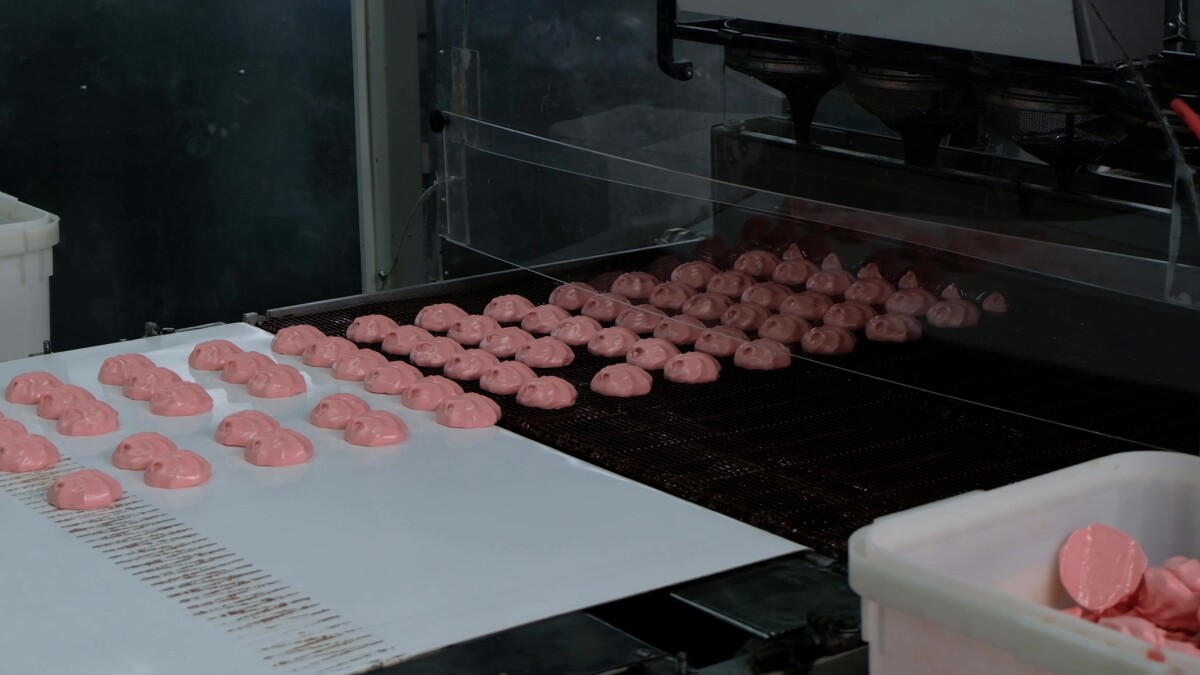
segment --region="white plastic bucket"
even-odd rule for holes
[[[59,242],[59,217],[28,205],[4,193],[0,193],[0,362],[42,353],[44,343],[50,339],[50,296],[49,281],[53,271],[52,247]]]

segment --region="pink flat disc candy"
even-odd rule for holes
[[[781,342],[767,338],[762,338],[740,345],[735,352],[734,361],[736,366],[751,370],[775,370],[785,368],[791,365],[792,357],[790,349]]]
[[[834,326],[820,326],[814,328],[805,334],[801,340],[801,347],[805,353],[820,355],[840,355],[852,352],[856,344],[857,340],[853,333],[847,329]]]
[[[664,369],[664,378],[670,382],[688,384],[696,384],[714,382],[719,378],[721,366],[715,357],[705,353],[692,351],[675,356],[670,359]]]
[[[515,323],[521,321],[529,310],[534,308],[534,303],[525,297],[518,295],[502,295],[494,298],[488,303],[483,312],[484,316],[488,317],[500,323]]]
[[[570,346],[558,339],[551,337],[542,337],[523,345],[516,355],[516,360],[532,368],[554,368],[561,367],[571,364],[576,356]]]
[[[242,353],[242,349],[233,343],[226,340],[209,340],[196,345],[189,356],[188,363],[190,367],[196,370],[211,371],[220,371],[224,366],[227,359],[234,354]]]
[[[245,447],[256,434],[281,429],[280,423],[272,417],[264,413],[253,410],[248,410],[227,415],[218,425],[214,437],[217,443],[231,447]]]
[[[201,485],[212,479],[212,465],[202,456],[190,450],[177,450],[156,457],[149,462],[143,478],[146,485],[156,488],[167,489],[181,489]]]
[[[417,368],[409,364],[401,362],[390,362],[376,367],[364,378],[364,388],[370,393],[400,395],[410,386],[425,376]]]
[[[370,405],[365,401],[351,394],[343,393],[328,395],[320,400],[310,412],[309,421],[313,426],[326,429],[345,429],[351,419],[359,415],[370,411]]]
[[[556,305],[549,304],[535,307],[527,312],[521,322],[520,327],[530,333],[544,335],[551,333],[555,327],[564,320],[570,317],[570,312]]]
[[[597,294],[596,289],[587,284],[576,282],[559,285],[550,293],[549,303],[570,311],[577,311],[581,309],[590,297]]]
[[[255,372],[247,384],[247,391],[250,396],[261,398],[285,398],[302,394],[308,389],[303,375],[294,367],[282,364],[277,364],[264,367]]]
[[[610,327],[601,330],[588,341],[588,351],[593,355],[608,358],[624,357],[633,346],[640,339],[637,334],[623,327]]]
[[[646,370],[662,370],[670,359],[680,353],[679,349],[672,343],[665,340],[654,338],[645,338],[635,343],[626,356],[627,363],[637,366]]]
[[[962,299],[940,300],[929,309],[926,318],[930,325],[941,328],[961,328],[977,325],[981,314],[980,308],[970,301]]]
[[[388,363],[386,356],[370,349],[360,349],[355,352],[339,355],[332,365],[332,376],[336,379],[344,381],[362,381],[372,369]]]
[[[700,352],[719,357],[733,356],[738,346],[750,340],[745,332],[735,327],[723,325],[704,331],[697,340],[695,344],[695,349]]]
[[[450,428],[473,429],[494,426],[501,417],[501,408],[496,402],[489,398],[480,394],[467,393],[452,397],[440,404],[436,411],[436,419],[439,424]]]
[[[777,310],[783,301],[791,294],[791,290],[783,284],[775,282],[764,282],[755,284],[746,290],[740,298],[742,303],[751,303],[761,305],[772,310]]]
[[[536,373],[530,368],[524,364],[510,361],[500,363],[484,372],[480,379],[480,388],[489,393],[504,395],[512,395],[517,393],[523,383],[536,378]]]
[[[229,357],[221,371],[221,380],[227,383],[243,385],[247,383],[255,371],[263,367],[275,364],[273,358],[258,352],[245,352]]]
[[[389,317],[378,314],[373,314],[357,317],[346,330],[346,338],[356,343],[375,344],[382,343],[388,333],[400,327],[398,323]]]
[[[734,270],[718,273],[711,278],[706,288],[707,292],[725,296],[731,299],[740,298],[743,293],[755,283],[754,278],[745,272]]]
[[[550,336],[572,346],[582,346],[587,344],[593,336],[602,330],[601,324],[592,318],[584,316],[575,316],[562,320],[551,332]]]
[[[131,435],[119,442],[112,456],[112,464],[119,469],[140,471],[145,470],[153,458],[178,450],[177,445],[167,437],[155,432],[142,432]]]
[[[1115,528],[1102,524],[1094,524],[1076,530],[1069,535],[1059,551],[1059,573],[1061,582],[1069,595],[1078,606],[1093,612],[1099,612],[1113,607],[1132,595],[1138,588],[1148,564],[1145,553],[1133,537]]]
[[[350,444],[363,447],[380,447],[400,444],[406,441],[409,435],[408,427],[402,419],[394,414],[386,411],[376,410],[363,413],[354,417],[345,428],[344,439]]]
[[[1135,606],[1138,614],[1162,628],[1194,632],[1200,627],[1197,614],[1200,609],[1200,597],[1185,584],[1181,579],[1169,570],[1159,567],[1148,567],[1144,573],[1141,585],[1137,592]],[[3,450],[3,443],[0,441],[0,454]]]
[[[498,321],[487,316],[472,315],[457,320],[452,323],[447,336],[463,345],[476,346],[489,334],[500,330],[500,325]]]
[[[430,340],[434,337],[429,331],[416,326],[406,325],[393,330],[386,335],[381,347],[382,351],[388,354],[402,356],[409,356],[414,348],[422,342]]]
[[[454,355],[465,351],[464,347],[456,341],[448,337],[434,337],[418,344],[412,351],[409,357],[413,364],[420,367],[437,368],[443,368]]]
[[[59,419],[68,406],[85,401],[95,400],[94,396],[84,388],[74,385],[61,385],[45,391],[37,405],[36,413],[41,418],[54,420]]]
[[[436,375],[426,377],[410,386],[402,395],[401,402],[407,408],[420,411],[434,411],[446,399],[465,393],[462,387],[451,379]]]
[[[23,405],[35,405],[39,403],[43,394],[53,388],[62,386],[62,382],[52,374],[40,371],[36,371],[18,375],[13,378],[7,386],[5,392],[5,400],[11,403]]]
[[[664,311],[648,304],[642,304],[635,307],[625,309],[620,312],[616,319],[616,325],[626,328],[636,333],[643,335],[651,334],[666,316]]]
[[[315,367],[330,368],[336,360],[338,356],[357,352],[359,348],[356,344],[342,337],[332,336],[334,337],[324,337],[314,341],[307,346],[302,354],[302,360],[304,364]]]
[[[781,261],[779,257],[769,251],[755,250],[741,254],[735,261],[733,265],[734,270],[743,272],[754,277],[770,277]]]
[[[617,293],[604,293],[594,295],[588,298],[581,309],[581,313],[600,322],[613,322],[622,310],[632,306],[629,298]]]
[[[677,311],[681,310],[684,303],[691,297],[697,294],[697,289],[683,282],[671,281],[657,285],[652,292],[648,303],[659,309]]]
[[[432,332],[447,332],[455,320],[468,316],[467,312],[456,305],[448,303],[440,303],[427,306],[420,310],[414,319],[414,324],[419,327]]]
[[[271,348],[274,353],[283,355],[298,356],[313,342],[326,337],[322,331],[310,325],[299,325],[282,328],[275,336],[272,341]]]
[[[936,297],[927,290],[921,288],[899,289],[884,302],[887,313],[903,314],[914,316],[925,316],[930,308],[938,302]]]
[[[49,504],[59,509],[68,510],[88,510],[108,507],[120,500],[123,495],[123,490],[118,480],[96,469],[84,469],[59,476],[50,487],[47,495]]]
[[[725,295],[705,291],[690,298],[682,305],[682,311],[687,315],[703,321],[714,321],[720,318],[734,303],[732,299]]]
[[[281,467],[302,464],[311,461],[315,454],[315,449],[311,441],[306,436],[290,429],[282,428],[277,430],[260,433],[254,436],[246,446],[243,455],[247,463],[265,467]]]
[[[720,270],[709,262],[701,261],[686,262],[672,271],[671,281],[681,283],[696,289],[705,288],[711,280]]]
[[[471,349],[452,356],[445,366],[443,372],[446,377],[454,380],[471,381],[479,380],[486,370],[498,364],[500,360],[495,356],[480,349]]]
[[[810,291],[805,291],[790,295],[780,304],[780,313],[796,316],[809,321],[820,320],[833,304],[832,299],[827,295]]]
[[[866,327],[866,336],[869,340],[883,342],[901,343],[915,341],[922,337],[923,332],[920,322],[910,315],[897,313],[888,313],[871,318]]]
[[[115,386],[122,386],[130,375],[143,370],[154,368],[155,364],[144,355],[131,353],[114,356],[104,360],[98,375],[99,383]]]
[[[653,383],[653,377],[645,369],[626,363],[609,365],[603,368],[592,378],[590,385],[591,390],[604,396],[627,398],[646,395],[650,393]]]
[[[70,405],[64,409],[57,423],[57,432],[63,435],[78,437],[102,435],[116,431],[119,427],[119,416],[117,411],[106,403],[93,400],[84,400]]]
[[[49,439],[39,435],[25,435],[0,439],[0,472],[21,473],[36,471],[51,467],[57,464],[61,457],[58,449]]]
[[[154,415],[172,417],[178,417],[199,415],[212,410],[214,403],[212,398],[202,386],[193,382],[180,382],[165,385],[156,389],[150,400],[150,412]]]
[[[551,410],[566,408],[574,405],[577,399],[577,392],[574,386],[562,378],[551,376],[543,376],[523,383],[517,393],[516,402],[526,407]]]
[[[131,400],[144,401],[149,401],[157,389],[166,385],[182,382],[183,378],[168,368],[154,367],[130,375],[126,380],[122,388],[123,395]],[[244,355],[236,355],[226,362],[227,369],[233,360]]]
[[[533,335],[519,327],[509,326],[500,329],[487,335],[479,344],[479,348],[503,359],[513,357],[522,345],[535,339]]]
[[[758,329],[758,337],[771,339],[786,344],[798,343],[811,328],[811,324],[800,317],[789,314],[777,314],[766,319]]]
[[[756,331],[772,314],[771,310],[762,305],[743,302],[731,306],[721,317],[721,324],[731,326],[743,331]]]
[[[667,340],[676,345],[689,345],[695,342],[705,329],[704,323],[694,317],[682,315],[665,319],[657,325],[651,337]]]
[[[858,330],[866,327],[870,320],[877,316],[876,311],[868,304],[848,300],[831,306],[822,318],[824,323],[828,326],[840,327],[850,330]]]
[[[28,432],[25,426],[17,420],[8,419],[0,417],[0,439],[17,436],[26,435]]]
[[[658,279],[653,275],[646,272],[629,272],[620,275],[614,281],[611,288],[611,292],[622,295],[632,300],[645,300],[649,298],[653,290],[658,283]]]

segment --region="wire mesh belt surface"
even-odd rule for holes
[[[600,359],[577,347],[575,362],[552,373],[571,381],[579,391],[578,405],[561,411],[532,410],[515,404],[514,397],[493,396],[503,407],[502,427],[609,470],[842,559],[849,534],[878,517],[976,489],[988,489],[1141,445],[993,409],[797,359],[789,369],[771,372],[744,371],[726,360],[719,382],[707,385],[672,384],[656,374],[652,394],[632,399],[605,398],[589,391],[590,378],[613,359]],[[1016,402],[1073,424],[1157,445],[1179,447],[1189,443],[1196,398],[1066,370],[939,340],[933,335],[921,342],[904,345],[860,343],[858,352],[833,362],[854,370],[872,365],[892,379],[954,394],[988,393],[995,403]],[[556,284],[530,272],[515,279],[484,284],[451,294],[365,304],[350,308],[270,319],[261,326],[272,333],[289,325],[312,324],[330,335],[343,335],[354,317],[377,312],[409,324],[425,304],[450,301],[478,314],[493,296],[515,292],[542,303]],[[1093,411],[1094,402],[1119,390],[1129,405],[1129,416],[1119,418]],[[476,383],[461,383],[467,391],[479,391]],[[582,273],[569,278],[593,279]]]

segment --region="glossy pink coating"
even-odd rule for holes
[[[480,387],[486,392],[503,395],[511,395],[516,394],[522,384],[528,380],[536,379],[537,375],[533,370],[524,364],[512,361],[504,361],[487,370],[480,378]]]
[[[547,335],[562,321],[570,317],[570,312],[556,305],[547,304],[536,307],[528,311],[522,320],[520,326],[524,330],[532,334]]]
[[[155,364],[147,357],[141,354],[130,353],[115,356],[105,359],[98,374],[98,381],[103,384],[115,386],[122,386],[130,375],[143,370],[154,368]]]
[[[25,426],[19,421],[0,417],[0,439],[16,436],[26,435],[28,432]]]
[[[948,300],[963,299],[963,293],[955,283],[952,282],[941,290],[940,297],[943,300]]]
[[[248,410],[229,414],[218,425],[213,439],[219,444],[231,447],[245,447],[253,437],[257,434],[280,429],[282,425],[274,418],[257,410]]]
[[[298,356],[313,342],[326,337],[322,331],[310,325],[299,325],[282,328],[272,339],[271,348],[273,352],[281,355]]]
[[[672,357],[678,355],[681,351],[672,343],[663,339],[653,338],[645,338],[635,343],[626,356],[626,362],[647,370],[661,370]]]
[[[410,360],[415,366],[435,368],[443,368],[453,355],[464,352],[465,348],[456,341],[448,337],[434,337],[418,344],[410,354]]]
[[[706,288],[711,278],[721,271],[717,267],[706,261],[693,261],[684,263],[673,270],[671,276],[671,281],[681,283],[696,289]]]
[[[94,396],[87,390],[76,385],[60,385],[44,391],[37,405],[36,414],[41,418],[54,420],[59,419],[68,406],[86,401],[96,400]]]
[[[468,316],[467,312],[456,305],[448,303],[440,303],[427,306],[421,309],[415,317],[414,325],[432,332],[447,332],[455,320]]]
[[[723,325],[731,326],[743,331],[756,331],[772,314],[770,309],[762,305],[744,302],[733,305],[722,315],[720,320]]]
[[[480,349],[472,349],[453,355],[444,368],[443,374],[448,378],[456,380],[471,381],[479,380],[483,373],[500,362],[498,357]]]
[[[723,313],[734,305],[734,301],[729,296],[716,293],[704,292],[689,298],[682,307],[684,313],[702,321],[714,321],[720,318]]]
[[[877,264],[873,262],[869,262],[861,267],[856,274],[856,277],[861,280],[864,279],[884,279],[883,275]]]
[[[256,434],[245,447],[243,457],[250,464],[266,467],[281,467],[307,463],[316,455],[313,443],[304,435],[287,427]]]
[[[562,409],[574,405],[577,399],[577,392],[574,386],[562,378],[551,376],[543,376],[524,382],[518,390],[516,400],[519,404],[527,407],[543,409]]]
[[[63,510],[88,510],[108,507],[120,500],[123,495],[123,489],[116,479],[103,472],[93,469],[84,469],[60,476],[50,486],[47,496],[49,504]]]
[[[158,456],[152,459],[147,466],[143,478],[145,484],[151,487],[163,489],[180,489],[197,486],[208,482],[212,477],[212,466],[203,456],[189,450],[176,450]]]
[[[1169,570],[1159,567],[1148,567],[1143,574],[1141,585],[1137,592],[1135,606],[1138,613],[1161,628],[1194,632],[1200,628],[1197,615],[1200,610],[1200,596],[1185,585],[1181,579]]]
[[[745,291],[755,283],[754,278],[745,272],[734,270],[715,274],[706,287],[706,293],[722,295],[732,299],[740,298]]]
[[[484,316],[488,317],[500,323],[513,323],[521,321],[529,310],[534,308],[534,303],[523,296],[510,294],[498,296],[489,301],[483,312]]]
[[[356,344],[342,337],[332,336],[318,339],[309,344],[301,355],[303,363],[310,366],[328,368],[332,366],[338,356],[357,352],[359,348]]]
[[[571,347],[562,341],[552,337],[543,337],[523,345],[516,355],[516,360],[532,368],[555,368],[568,365],[574,361],[575,356]]]
[[[827,295],[810,291],[806,291],[790,295],[781,304],[779,313],[793,315],[809,321],[820,320],[828,310],[834,304],[832,299]]]
[[[329,395],[321,399],[310,412],[308,419],[311,425],[319,428],[340,430],[345,429],[351,419],[363,413],[370,411],[371,407],[367,402],[356,396],[346,393],[338,393]]]
[[[231,356],[226,362],[221,372],[221,380],[231,384],[245,384],[258,369],[276,363],[270,356],[257,352],[244,352],[244,353]]]
[[[694,317],[683,315],[662,320],[651,335],[656,338],[664,339],[677,345],[686,345],[693,344],[705,329],[705,324]]]
[[[1115,630],[1121,633],[1132,636],[1160,647],[1165,646],[1165,632],[1146,619],[1135,616],[1126,615],[1102,618],[1098,621],[1098,625]]]
[[[648,299],[659,281],[655,276],[646,272],[628,272],[618,276],[612,285],[611,292],[619,294],[635,301]]]
[[[822,269],[810,277],[805,283],[806,290],[824,294],[830,296],[841,296],[857,279],[848,272],[839,269],[833,270]]]
[[[0,438],[0,472],[21,473],[36,471],[51,467],[57,464],[61,458],[58,448],[48,439],[40,435],[23,435],[6,438]]]
[[[261,368],[253,374],[247,385],[247,391],[250,396],[261,398],[284,398],[303,394],[307,389],[307,385],[303,376],[300,371],[289,365],[277,364]]]
[[[601,322],[613,322],[620,312],[632,305],[630,299],[625,296],[614,293],[604,293],[590,296],[581,309],[582,314]]]
[[[5,394],[5,400],[11,403],[23,405],[35,405],[39,403],[43,394],[47,391],[58,386],[62,386],[62,382],[52,374],[40,371],[34,371],[15,376],[6,387]]]
[[[189,356],[188,363],[190,367],[197,370],[212,371],[220,371],[229,357],[235,354],[242,353],[242,349],[230,341],[224,340],[210,340],[196,344]]]
[[[354,417],[345,428],[344,437],[345,441],[353,445],[364,447],[381,447],[401,444],[409,438],[409,429],[405,422],[398,416],[390,412],[379,410],[375,410],[360,414]]]
[[[714,356],[723,357],[733,355],[739,345],[747,342],[749,338],[745,332],[733,326],[721,325],[707,330],[699,336],[695,344],[695,350]]]
[[[464,393],[463,388],[451,379],[435,375],[426,377],[414,383],[402,394],[401,401],[404,406],[414,410],[425,411],[434,411],[444,400]]]
[[[664,311],[648,304],[643,304],[623,310],[616,318],[616,325],[625,328],[642,335],[651,334],[666,316]]]
[[[579,282],[573,282],[557,286],[549,295],[549,303],[570,311],[577,311],[581,309],[589,298],[597,294],[597,290],[587,284]]]
[[[178,450],[176,443],[165,436],[155,432],[138,432],[120,441],[114,451],[111,459],[114,466],[119,469],[140,471],[145,469],[155,457]]]
[[[857,340],[853,333],[844,328],[832,326],[820,326],[814,328],[804,335],[801,341],[801,347],[805,353],[821,355],[839,355],[849,353],[854,350]]]
[[[501,408],[495,401],[483,395],[474,393],[467,393],[446,399],[436,410],[436,421],[443,426],[452,428],[473,429],[494,426],[501,417]]]
[[[168,384],[183,382],[182,377],[167,368],[156,367],[134,373],[127,378],[122,390],[123,395],[131,400],[146,401],[150,400],[153,394],[158,388]],[[244,356],[239,354],[231,357],[226,363],[226,369],[234,359]]]
[[[590,386],[591,390],[601,395],[613,397],[634,397],[648,394],[651,390],[653,383],[653,377],[643,368],[627,363],[608,365],[598,371],[591,381]]]
[[[844,328],[852,330],[858,330],[864,328],[871,319],[876,317],[877,313],[872,306],[861,302],[847,301],[831,306],[822,318],[825,325]]]
[[[754,277],[770,277],[781,262],[780,258],[771,252],[762,250],[754,250],[742,254],[734,261],[733,270],[744,272]]]
[[[509,358],[514,356],[522,345],[535,339],[533,335],[519,327],[509,326],[500,329],[484,337],[478,347],[500,358]]]
[[[452,323],[447,336],[463,345],[476,346],[489,334],[499,331],[501,327],[497,320],[483,315],[471,315],[457,320]]]
[[[155,389],[150,399],[150,411],[153,415],[174,417],[198,415],[212,410],[214,402],[203,386],[193,382],[177,382],[163,385]],[[255,373],[255,378],[261,373],[266,369],[261,369]],[[285,368],[288,366],[275,366]]]
[[[676,355],[669,360],[664,369],[664,378],[670,382],[688,384],[698,384],[716,381],[720,377],[721,366],[715,357],[705,353],[695,351]]]
[[[771,339],[786,344],[798,343],[802,338],[812,327],[810,323],[802,318],[791,314],[776,314],[766,319],[758,329],[758,337]]]
[[[1115,606],[1131,596],[1136,592],[1148,565],[1146,554],[1131,536],[1113,527],[1102,524],[1093,524],[1076,530],[1069,535],[1059,551],[1059,578],[1069,597],[1079,606],[1089,611],[1100,612]]]
[[[610,327],[601,330],[588,341],[588,352],[593,355],[608,358],[624,357],[633,346],[640,339],[637,334],[623,327]]]
[[[331,372],[334,379],[345,381],[363,381],[369,372],[375,368],[389,362],[386,356],[374,350],[364,348],[351,353],[341,354],[335,360],[332,366]]]
[[[781,256],[784,261],[788,261],[807,260],[807,257],[802,248],[796,243],[791,243],[785,250]]]
[[[652,292],[648,303],[660,309],[677,311],[681,310],[684,303],[698,292],[694,287],[681,282],[669,281],[657,285]]]
[[[430,332],[417,326],[406,325],[389,332],[385,337],[381,347],[382,351],[390,355],[408,356],[417,345],[434,337]]]
[[[1162,567],[1175,575],[1186,586],[1195,593],[1200,594],[1200,560],[1184,557],[1186,556],[1174,556],[1165,560]]]
[[[597,320],[584,316],[575,316],[562,320],[551,332],[550,336],[572,346],[582,346],[587,344],[603,327]]]
[[[399,324],[392,318],[378,314],[373,314],[356,317],[346,331],[346,338],[356,343],[377,344],[382,343],[388,333],[393,330],[399,328]]]
[[[1007,300],[1000,292],[991,292],[984,296],[981,305],[983,311],[995,314],[1005,314],[1008,310]]]
[[[757,304],[772,310],[777,310],[781,304],[792,292],[786,285],[776,282],[761,282],[749,287],[742,295],[740,299],[742,303],[748,303]]]
[[[782,262],[775,268],[771,280],[789,286],[803,285],[810,277],[818,272],[819,268],[810,261],[802,258]]]
[[[888,313],[905,314],[912,316],[925,316],[930,308],[938,302],[935,296],[923,288],[911,288],[895,291],[885,302],[885,308]]]
[[[848,287],[844,294],[846,300],[859,302],[870,305],[883,305],[891,295],[895,292],[895,288],[888,282],[881,278],[867,278],[857,280]]]
[[[792,357],[790,349],[781,342],[767,338],[761,338],[740,345],[734,353],[734,364],[739,367],[751,370],[773,370],[785,368],[791,365]]]
[[[405,362],[389,362],[375,367],[367,375],[364,379],[364,388],[370,393],[397,395],[401,394],[412,384],[425,376],[415,367]]]
[[[963,299],[955,300],[942,300],[933,305],[927,313],[926,318],[930,325],[941,328],[958,328],[969,327],[977,325],[981,314],[980,308],[970,301]]]

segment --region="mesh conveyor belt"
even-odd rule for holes
[[[574,364],[552,372],[576,384],[579,404],[567,410],[544,411],[522,408],[510,397],[495,397],[504,408],[502,426],[591,463],[843,559],[849,534],[877,517],[976,489],[988,489],[1141,445],[932,394],[802,360],[786,370],[766,373],[740,370],[727,361],[718,384],[697,386],[671,384],[657,374],[651,396],[617,400],[593,394],[587,386],[594,373],[614,360],[595,358],[579,347]],[[834,363],[965,397],[987,392],[992,403],[1006,403],[1092,429],[1177,449],[1194,442],[1195,397],[1080,373],[937,340],[935,336],[911,345],[860,344],[859,351]],[[495,282],[449,295],[373,303],[340,310],[270,319],[261,326],[271,331],[306,322],[332,335],[342,335],[355,316],[376,312],[410,324],[419,308],[432,302],[453,302],[476,314],[500,293],[518,293],[543,302],[555,284],[530,272],[516,281]],[[1120,418],[1095,412],[1091,403],[1117,394],[1128,399],[1128,416]],[[975,334],[987,340],[987,327],[980,326]],[[475,383],[463,383],[467,391],[479,391]]]

